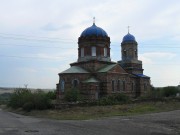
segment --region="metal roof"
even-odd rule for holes
[[[138,77],[146,78],[150,78],[150,77],[143,74],[132,74]]]
[[[135,37],[129,33],[123,37],[123,41],[121,42],[134,41],[136,42]]]
[[[118,64],[110,64],[112,65],[108,65],[100,69],[98,72],[107,72],[111,69],[117,65]]]
[[[85,37],[94,35],[97,36],[103,36],[104,37],[109,35],[101,28],[96,26],[94,22],[92,26],[87,28],[82,32],[81,36]]]
[[[87,83],[96,83],[100,81],[96,79],[97,78],[92,77],[82,82]]]
[[[73,66],[68,69],[60,73],[60,74],[64,73],[62,74],[67,73],[89,73],[89,72],[82,68],[77,66]]]

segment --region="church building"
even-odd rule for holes
[[[101,97],[119,93],[124,93],[131,97],[138,97],[145,94],[151,87],[150,82],[150,77],[143,74],[142,61],[138,60],[138,44],[136,41],[134,36],[129,33],[123,37],[121,45],[121,53],[122,57],[120,61],[116,62],[111,61],[110,48],[110,38],[106,32],[106,31],[99,27],[94,22],[92,26],[87,28],[83,31],[78,39],[78,58],[76,62],[70,64],[70,68],[60,73],[59,74],[59,82],[57,85],[57,97],[63,98],[65,91],[75,88],[79,90],[81,95],[88,100],[95,100],[101,98]]]

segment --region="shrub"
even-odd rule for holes
[[[128,96],[124,94],[117,94],[116,96],[115,94],[115,99],[119,102],[123,102],[124,103],[129,102],[129,96]]]
[[[178,88],[177,87],[169,86],[168,87],[164,87],[162,90],[162,95],[165,97],[176,96],[176,95],[178,92]]]
[[[111,105],[123,103],[126,103],[130,101],[128,96],[123,94],[115,94],[117,95],[113,95],[101,98],[100,100],[99,98],[98,105]]]
[[[150,98],[155,99],[167,97],[171,97],[176,96],[176,95],[179,91],[177,87],[171,86],[167,86],[169,87],[155,88],[153,89],[149,92],[147,97]]]
[[[99,98],[98,105],[104,105],[102,106],[109,105],[114,105],[115,103],[115,101],[111,99],[109,98],[111,97],[104,97],[100,99]]]
[[[10,98],[9,105],[10,106],[14,108],[18,108],[23,106],[25,102],[26,103],[28,101],[30,101],[32,97],[32,95],[31,91],[27,89],[19,88],[20,89],[15,89],[13,94],[12,94]]]
[[[49,91],[46,95],[48,99],[55,100],[56,98],[56,91],[55,90],[53,91]]]
[[[39,110],[47,109],[52,107],[51,102],[51,101],[54,97],[52,96],[53,94],[49,92],[47,93],[45,93],[45,92],[41,90],[37,90],[33,92],[31,90],[19,88],[20,89],[16,89],[13,94],[12,94],[10,98],[8,106],[9,105],[11,107],[16,109],[17,108],[22,108],[27,111],[30,111],[34,109]]]
[[[148,92],[147,96],[145,98],[147,97],[148,98],[154,99],[161,98],[163,97],[162,92],[162,88],[153,88],[152,90]]]
[[[34,109],[41,110],[42,110],[50,108],[50,100],[45,92],[41,91],[37,90],[39,91],[35,91],[33,94],[33,98],[32,101],[34,105]]]
[[[72,88],[72,89],[65,91],[65,98],[64,96],[65,101],[71,102],[75,102],[79,100],[80,100],[80,94],[78,89]]]
[[[24,109],[22,110],[28,111],[28,112],[34,109],[34,106],[32,102],[28,102],[24,104],[22,108]]]

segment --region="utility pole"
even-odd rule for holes
[[[29,84],[24,84],[25,89],[27,89],[28,85]]]

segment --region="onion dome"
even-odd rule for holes
[[[108,34],[101,28],[96,26],[95,23],[95,18],[93,18],[94,20],[93,25],[87,28],[83,31],[78,39],[78,62],[84,62],[93,60],[102,61],[110,62],[111,61],[110,56],[110,37],[108,37]]]
[[[124,36],[122,42],[136,42],[135,37],[128,32],[128,34]]]
[[[92,26],[87,28],[82,32],[80,37],[86,37],[95,36],[108,37],[108,34],[101,28],[96,26],[94,22]]]

